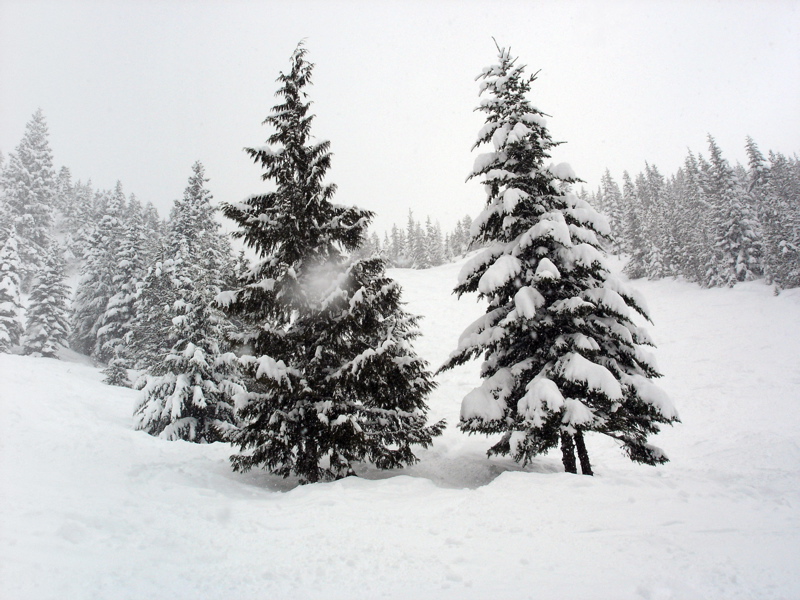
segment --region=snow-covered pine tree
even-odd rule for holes
[[[776,285],[776,289],[780,287],[778,274],[784,258],[784,247],[780,243],[784,236],[787,224],[787,216],[783,199],[773,193],[775,188],[771,183],[770,176],[771,170],[766,160],[753,139],[747,136],[746,143],[746,150],[748,158],[748,174],[747,191],[752,203],[756,208],[757,218],[762,232],[763,250],[763,268],[767,281]]]
[[[389,261],[392,266],[405,267],[406,265],[406,237],[404,231],[393,224],[391,232],[391,245],[389,253]]]
[[[168,440],[180,439],[200,443],[209,443],[226,440],[235,427],[234,396],[243,392],[238,362],[234,353],[222,351],[221,342],[226,339],[230,324],[221,312],[211,304],[219,290],[213,273],[204,269],[201,262],[192,263],[189,256],[183,256],[184,260],[176,260],[172,266],[178,270],[174,292],[175,301],[168,307],[169,329],[164,338],[174,341],[173,348],[158,360],[151,362],[146,373],[136,386],[141,389],[141,399],[134,412],[135,428]]]
[[[775,208],[775,217],[768,222],[767,230],[768,242],[772,249],[770,266],[776,293],[783,289],[800,286],[800,161],[796,157],[791,159],[780,153],[769,152],[769,175],[766,185],[765,195]]]
[[[174,202],[167,225],[167,238],[165,244],[172,256],[182,253],[184,263],[195,265],[212,276],[211,285],[221,286],[235,281],[236,262],[228,235],[221,233],[221,225],[215,218],[217,208],[212,204],[213,196],[205,186],[209,180],[205,175],[205,169],[201,162],[197,161],[192,166],[192,171],[182,198]]]
[[[71,186],[71,192],[64,209],[62,226],[65,236],[64,244],[65,248],[65,254],[69,259],[82,262],[87,251],[88,241],[93,231],[94,225],[92,221],[93,200],[94,192],[90,181],[83,183],[79,181]]]
[[[291,57],[291,71],[279,75],[281,104],[274,107],[265,122],[275,128],[265,147],[246,150],[264,169],[263,179],[274,181],[275,190],[223,208],[223,213],[239,225],[236,235],[257,252],[258,258],[237,290],[221,294],[217,300],[247,328],[239,341],[248,351],[242,358],[250,378],[240,409],[243,424],[233,440],[243,453],[231,458],[235,471],[261,466],[282,476],[297,475],[303,483],[339,478],[352,474],[354,463],[368,461],[383,469],[416,462],[411,445],[428,446],[444,425],[426,426],[426,397],[434,385],[425,363],[413,351],[411,342],[417,334],[413,319],[400,308],[400,287],[384,275],[384,263],[379,257],[347,263],[344,254],[356,250],[373,215],[369,211],[331,203],[336,187],[323,181],[330,164],[329,142],[311,143],[310,127],[313,119],[305,88],[310,82],[313,65],[305,60],[306,49],[300,44]]]
[[[392,249],[392,243],[389,237],[388,232],[384,231],[384,237],[383,241],[381,245],[381,255],[386,263],[390,266],[394,265],[393,260],[391,255]]]
[[[57,199],[56,176],[53,166],[52,152],[49,145],[47,124],[40,108],[34,114],[26,126],[25,132],[15,153],[10,154],[8,164],[3,171],[3,184],[5,209],[10,212],[16,235],[20,260],[20,275],[26,290],[38,267],[42,264],[49,241],[49,229],[53,221],[53,216]]]
[[[125,238],[125,229],[123,220],[126,203],[121,184],[117,182],[114,194],[99,193],[95,195],[97,210],[103,210],[103,216],[96,224],[87,244],[85,260],[81,269],[81,277],[77,287],[73,304],[72,327],[70,345],[77,351],[98,358],[101,349],[98,337],[98,331],[102,324],[109,301],[119,290],[114,284],[119,265],[117,254]],[[112,353],[106,359],[113,357]]]
[[[444,249],[441,228],[438,223],[433,224],[429,216],[426,221],[424,236],[424,241],[425,253],[428,258],[428,266],[438,266],[444,263]]]
[[[677,223],[677,229],[683,234],[679,240],[682,256],[680,260],[682,266],[681,273],[687,280],[699,283],[705,283],[706,279],[705,264],[711,249],[709,230],[710,207],[704,194],[701,182],[702,178],[699,165],[693,153],[689,152],[684,162],[683,173],[683,185]]]
[[[103,382],[108,385],[128,388],[132,387],[126,365],[129,362],[127,358],[124,359],[116,356],[109,360],[107,365],[102,372],[104,378]]]
[[[218,231],[219,225],[214,219],[215,210],[211,203],[212,195],[205,185],[208,181],[203,164],[197,161],[192,166],[192,172],[190,176],[182,198],[175,201],[170,213],[168,224],[168,243],[172,244],[174,250],[185,244],[188,250],[192,252],[206,246],[208,242],[202,238]]]
[[[177,289],[180,284],[176,274],[181,269],[175,265],[177,259],[180,263],[182,257],[158,260],[149,268],[138,290],[134,305],[135,316],[131,324],[125,340],[132,369],[147,370],[162,362],[176,341],[170,337],[173,331],[172,322],[174,315],[172,311],[173,305],[177,298]]]
[[[629,260],[624,269],[625,274],[634,279],[645,277],[648,273],[646,268],[649,244],[643,228],[643,211],[642,204],[636,191],[636,187],[627,171],[623,172],[623,183],[624,227],[624,237],[626,241],[626,250],[629,254]]]
[[[19,344],[23,333],[22,316],[23,310],[20,297],[20,262],[15,231],[12,230],[8,235],[0,251],[0,352],[7,353]]]
[[[130,330],[132,321],[135,317],[135,303],[139,285],[145,270],[143,259],[145,239],[141,222],[131,222],[125,227],[121,238],[108,257],[112,262],[110,285],[112,294],[98,323],[96,348],[97,347],[96,357],[103,362],[109,362],[114,358],[125,366],[130,366],[126,338]]]
[[[228,238],[219,231],[220,225],[214,218],[215,208],[211,203],[212,195],[205,185],[207,181],[203,165],[198,161],[194,165],[182,198],[176,199],[170,213],[164,247],[160,257],[155,258],[138,288],[134,306],[135,316],[130,325],[130,330],[125,339],[128,351],[136,368],[152,371],[153,367],[162,362],[177,341],[171,337],[175,332],[172,323],[174,302],[180,299],[179,290],[186,291],[186,286],[181,287],[180,277],[190,269],[203,275],[203,281],[217,291],[236,280],[236,265]]]
[[[583,473],[590,474],[591,468],[583,437],[584,432],[599,432],[619,440],[625,453],[634,461],[653,465],[667,461],[663,452],[647,443],[647,436],[658,431],[659,424],[677,421],[677,414],[669,400],[650,380],[658,375],[651,357],[642,347],[653,344],[646,332],[633,323],[635,313],[648,317],[643,299],[609,272],[600,243],[610,232],[606,220],[568,190],[577,179],[568,164],[546,165],[553,143],[542,115],[526,98],[535,75],[528,77],[507,49],[499,49],[499,63],[481,72],[481,94],[487,94],[478,108],[488,116],[474,147],[491,144],[492,150],[477,156],[471,177],[480,177],[487,192],[487,207],[473,224],[474,241],[490,245],[463,267],[455,293],[476,292],[488,302],[487,312],[462,334],[458,348],[441,369],[447,369],[483,354],[482,385],[468,394],[462,402],[460,428],[469,433],[503,434],[488,454],[509,454],[522,463],[561,444],[564,469],[576,473],[574,450],[577,446]]]
[[[473,241],[473,237],[471,233],[471,229],[473,221],[472,217],[466,214],[462,219],[462,226],[464,230],[465,234],[464,248],[463,253],[465,254],[469,251],[478,248],[472,246]]]
[[[642,202],[645,232],[648,240],[648,251],[646,259],[646,265],[647,277],[651,279],[659,279],[669,274],[669,266],[664,252],[665,246],[666,231],[664,215],[665,191],[665,183],[663,177],[655,166],[645,163],[645,172],[636,177],[637,194]]]
[[[61,214],[62,219],[72,201],[74,190],[70,169],[66,166],[62,166],[58,173],[55,184],[56,188],[56,193],[54,202],[54,206]]]
[[[23,353],[53,358],[57,358],[59,349],[66,346],[69,330],[69,289],[65,282],[65,264],[58,248],[51,248],[43,266],[39,270],[31,291],[26,318],[26,327],[23,343]]]
[[[460,256],[464,254],[466,250],[466,246],[469,239],[469,231],[464,229],[463,223],[459,220],[456,224],[453,232],[450,237],[450,241],[451,251],[453,256]]]
[[[739,281],[746,281],[758,278],[761,274],[761,262],[762,250],[758,232],[758,226],[747,201],[745,191],[736,181],[732,170],[713,137],[709,135],[710,164],[707,175],[707,186],[706,193],[713,205],[713,223],[714,247],[713,258],[707,274],[707,283],[711,286],[732,286]]]
[[[406,251],[408,259],[408,267],[417,269],[430,267],[428,257],[426,251],[424,234],[419,222],[414,219],[412,211],[409,208],[406,230]]]
[[[603,209],[608,219],[614,241],[611,250],[616,253],[622,251],[623,227],[623,205],[622,194],[619,187],[612,177],[609,169],[606,169],[601,179],[600,193],[603,199]]]

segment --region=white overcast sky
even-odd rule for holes
[[[476,215],[484,206],[480,186],[464,183],[475,157],[470,148],[484,119],[472,110],[478,103],[476,75],[496,58],[493,36],[539,75],[530,100],[548,115],[552,137],[565,141],[553,159],[569,162],[592,190],[607,166],[619,181],[624,170],[639,172],[647,161],[672,174],[681,164],[688,148],[706,154],[706,133],[713,133],[729,160],[745,162],[744,137],[751,134],[764,152],[770,149],[790,154],[800,151],[800,1],[718,1],[432,1],[115,1],[93,2],[0,0],[0,152],[13,152],[32,113],[40,106],[47,117],[56,166],[67,165],[76,179],[91,179],[96,187],[111,188],[119,178],[126,192],[155,203],[163,215],[182,192],[195,159],[204,163],[216,201],[235,201],[267,189],[241,148],[263,144],[270,131],[261,123],[275,103],[276,79],[299,40],[305,38],[310,60],[316,63],[314,84],[309,91],[314,104],[316,138],[331,140],[334,157],[328,179],[340,187],[335,201],[377,211],[376,228],[381,232],[393,223],[404,224],[409,207],[419,219],[429,214],[448,231],[463,214]]]

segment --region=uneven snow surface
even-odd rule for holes
[[[487,438],[463,435],[455,428],[462,398],[480,383],[477,362],[443,374],[430,400],[432,419],[447,418],[450,426],[415,467],[394,473],[361,468],[361,477],[303,487],[262,473],[234,474],[228,466],[229,446],[162,441],[131,429],[135,392],[106,386],[99,371],[83,362],[0,355],[0,599],[350,599],[704,599],[799,598],[800,590],[800,290],[774,295],[762,283],[742,284],[733,289],[703,290],[680,281],[633,282],[650,303],[657,360],[665,376],[659,384],[677,404],[683,423],[664,431],[654,442],[665,449],[673,462],[658,468],[630,464],[610,440],[588,437],[596,477],[564,475],[557,452],[522,470],[508,459],[486,459]],[[416,349],[436,367],[456,348],[460,332],[484,311],[472,298],[451,296],[460,264],[422,271],[395,270],[411,312],[426,315]]]

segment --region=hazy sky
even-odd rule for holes
[[[539,75],[530,100],[548,115],[552,137],[567,142],[558,149],[554,162],[568,161],[593,190],[607,166],[619,181],[624,170],[639,172],[647,161],[669,174],[680,166],[688,148],[706,154],[706,133],[713,133],[730,161],[744,161],[744,136],[752,135],[761,148],[792,154],[800,150],[800,3],[796,0],[657,2],[446,1],[406,2],[159,1],[51,2],[0,0],[0,152],[13,152],[32,113],[40,106],[47,117],[56,166],[67,165],[76,179],[91,179],[96,187],[111,188],[118,179],[144,202],[153,201],[163,215],[182,192],[195,159],[204,162],[216,201],[236,201],[267,188],[241,148],[263,144],[270,131],[261,123],[275,103],[276,79],[299,40],[306,39],[310,60],[316,63],[314,85],[309,89],[316,116],[314,135],[331,141],[334,158],[328,179],[340,187],[335,201],[373,209],[380,233],[394,222],[404,225],[409,207],[419,219],[429,214],[448,231],[465,212],[475,216],[484,206],[481,187],[464,182],[475,158],[470,149],[484,118],[473,110],[478,103],[476,75],[496,58],[492,35]]]

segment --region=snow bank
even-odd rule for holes
[[[800,354],[800,294],[773,295],[766,285],[754,283],[716,291],[668,280],[633,283],[650,302],[657,356],[665,375],[658,385],[679,404],[683,422],[652,440],[668,452],[672,462],[657,468],[633,464],[621,455],[615,441],[594,434],[586,437],[597,477],[565,475],[557,451],[522,468],[506,458],[486,458],[486,449],[498,439],[463,435],[456,427],[462,398],[480,383],[480,360],[442,374],[430,399],[432,419],[448,418],[449,427],[415,466],[393,473],[358,467],[361,477],[307,487],[260,473],[234,474],[228,465],[229,445],[168,442],[132,430],[131,414],[138,392],[103,385],[101,372],[87,364],[0,354],[0,596],[16,600],[63,598],[166,599],[398,599],[571,598],[594,599],[796,598],[800,596],[796,567],[800,559],[800,449],[797,444],[800,416],[797,358]],[[485,309],[450,292],[461,264],[421,271],[390,270],[401,283],[410,312],[425,315],[416,347],[423,357],[438,367],[456,345],[459,333]],[[558,402],[543,387],[532,400]]]

